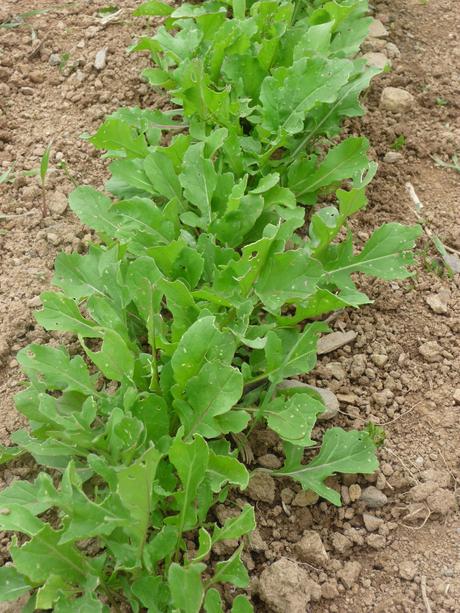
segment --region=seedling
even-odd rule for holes
[[[447,106],[449,103],[449,101],[441,97],[438,97],[436,100],[436,105],[439,106]]]
[[[400,151],[404,149],[406,145],[406,139],[404,135],[399,135],[393,142],[390,147],[395,151]]]
[[[42,198],[42,215],[44,218],[48,214],[48,210],[46,194],[46,178],[48,170],[50,153],[52,143],[50,143],[45,150],[41,160],[40,169],[40,178]]]
[[[460,173],[460,163],[458,155],[453,155],[452,157],[452,161],[450,162],[446,162],[437,156],[432,156],[432,158],[435,162],[436,166],[443,168],[450,169]]]

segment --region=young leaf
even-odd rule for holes
[[[313,445],[314,441],[310,438],[312,430],[316,422],[317,415],[324,412],[324,405],[320,402],[309,395],[299,393],[286,400],[282,397],[277,398],[267,405],[266,418],[268,426],[278,434],[283,440],[295,445],[306,447]]]
[[[217,174],[211,161],[204,157],[204,143],[198,143],[189,147],[184,157],[183,166],[183,172],[179,177],[181,184],[184,189],[184,195],[200,212],[200,218],[196,217],[196,224],[205,230],[211,222],[211,201],[217,185]],[[188,214],[186,223],[189,223],[190,216]]]
[[[255,529],[256,525],[254,509],[251,505],[246,505],[240,514],[236,517],[227,519],[223,527],[215,526],[212,536],[212,542],[215,543],[219,541],[230,539],[237,539],[244,535],[249,533]]]
[[[138,16],[168,16],[174,11],[174,7],[167,4],[163,2],[156,0],[149,0],[138,7],[133,13],[133,15]]]
[[[43,304],[43,310],[36,312],[35,315],[37,322],[47,330],[56,330],[68,332],[88,338],[98,338],[102,337],[102,333],[93,322],[83,317],[74,300],[54,292],[46,292],[41,295],[41,299]]]
[[[232,606],[232,613],[253,613],[254,610],[248,599],[242,595],[238,595],[234,600]]]
[[[64,348],[55,348],[36,344],[32,344],[18,352],[17,359],[24,371],[29,377],[34,386],[41,389],[68,391],[76,391],[88,396],[95,393],[93,378],[89,373],[88,368],[80,355],[71,359]]]
[[[4,566],[0,568],[0,602],[4,602],[16,600],[26,593],[30,591],[32,588],[23,576],[12,566]]]
[[[134,372],[134,355],[121,336],[115,331],[107,328],[103,333],[103,342],[100,352],[94,352],[92,351],[82,343],[87,355],[107,378],[122,382],[125,378],[132,379]]]
[[[214,584],[218,582],[230,583],[241,588],[247,587],[249,583],[249,576],[245,566],[241,560],[241,552],[243,548],[241,544],[229,559],[223,562],[218,562],[216,566],[216,570],[214,575],[209,583]]]
[[[326,478],[338,472],[343,473],[358,473],[369,474],[375,471],[379,465],[375,455],[376,447],[368,433],[355,431],[347,432],[339,428],[331,428],[325,432],[320,452],[312,461],[305,465],[301,464],[303,452],[302,448],[292,447],[286,457],[286,462],[283,468],[273,474],[281,476],[289,476],[298,481],[304,490],[312,490],[322,497],[340,507],[340,495],[334,490],[323,483]]]
[[[205,599],[204,604],[204,609],[206,613],[223,613],[222,603],[222,599],[220,594],[215,588],[211,588],[207,590]]]
[[[204,591],[201,576],[207,565],[201,563],[194,563],[184,568],[176,563],[172,563],[169,569],[168,576],[168,582],[171,592],[173,602],[175,607],[185,613],[199,613],[203,601]]]

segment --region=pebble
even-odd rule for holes
[[[374,549],[381,549],[385,547],[386,545],[386,538],[383,536],[379,534],[371,534],[367,536],[366,541],[368,545]]]
[[[398,47],[393,43],[389,42],[390,43],[387,43],[385,48],[387,53],[388,57],[392,59],[398,58],[402,55]]]
[[[97,52],[95,57],[94,66],[97,71],[101,71],[105,68],[107,63],[107,59],[108,47],[104,47]]]
[[[399,564],[399,576],[404,579],[411,582],[414,578],[417,571],[417,568],[414,562],[410,560],[405,560]]]
[[[27,303],[29,307],[36,308],[40,307],[42,304],[42,302],[40,296],[36,296],[32,298],[27,302]]]
[[[426,298],[426,302],[435,314],[448,314],[448,304],[447,302],[450,295],[449,292],[443,291],[436,294],[432,294]]]
[[[350,369],[350,379],[357,379],[362,376],[365,372],[367,367],[367,357],[363,354],[355,354],[352,359]]]
[[[349,486],[348,490],[349,496],[351,501],[354,502],[360,499],[362,492],[361,487],[357,484],[353,484]]]
[[[269,474],[260,471],[256,471],[251,476],[247,490],[247,493],[250,498],[257,501],[261,501],[270,503],[274,503],[276,488],[274,479]]]
[[[325,411],[318,415],[317,419],[320,421],[329,420],[333,418],[338,414],[339,408],[339,402],[335,394],[330,390],[326,388],[321,388],[311,385],[309,385],[297,380],[285,380],[278,386],[280,389],[304,387],[315,391],[320,397],[325,407]]]
[[[308,604],[312,598],[314,592],[318,586],[311,580],[307,571],[293,561],[286,558],[282,557],[264,570],[260,576],[258,584],[258,590],[261,600],[276,613],[305,613]]]
[[[259,465],[265,468],[272,469],[277,469],[281,467],[282,463],[276,455],[268,453],[264,455],[257,458],[257,461]]]
[[[397,163],[403,160],[404,158],[403,154],[399,152],[394,151],[390,151],[385,154],[383,161],[386,163]]]
[[[363,490],[361,496],[361,501],[365,503],[367,507],[372,508],[380,508],[387,504],[388,500],[387,496],[379,490],[374,486],[369,486]]]
[[[377,354],[377,353],[371,355],[371,359],[375,365],[379,367],[383,367],[387,362],[389,358],[388,357],[387,355],[383,354]]]
[[[30,87],[21,87],[20,90],[21,93],[26,96],[30,96],[34,95],[34,89]]]
[[[353,542],[346,536],[341,533],[337,532],[333,534],[332,540],[332,544],[335,550],[341,554],[345,554],[349,552],[353,546]]]
[[[360,563],[356,561],[349,561],[343,566],[345,567],[336,574],[348,590],[355,584],[359,577],[362,569],[362,567]]]
[[[440,361],[442,357],[441,354],[442,349],[439,344],[435,341],[429,341],[419,346],[419,353],[424,357],[426,361],[431,362],[435,362]]]
[[[453,396],[453,398],[456,403],[459,404],[460,404],[460,388],[458,388],[454,391]]]
[[[373,515],[367,513],[363,513],[363,522],[367,531],[370,532],[375,532],[384,524],[384,520]]]
[[[303,490],[297,493],[292,502],[293,506],[302,507],[312,506],[318,502],[319,498],[318,494],[317,494],[311,490]]]
[[[61,63],[61,59],[60,55],[56,53],[51,53],[53,54],[50,54],[48,62],[51,66],[59,66]]]
[[[329,557],[320,536],[317,531],[309,530],[304,533],[304,534],[301,540],[296,543],[295,547],[295,551],[300,561],[310,563],[317,566],[323,566],[327,564]]]
[[[388,35],[388,31],[380,20],[375,19],[374,18],[369,27],[368,36],[371,37],[376,38],[380,38],[384,37]]]
[[[52,244],[53,246],[57,246],[60,244],[61,240],[61,239],[57,234],[53,233],[48,233],[46,237],[48,242]]]
[[[28,76],[29,76],[30,81],[33,83],[38,84],[42,83],[45,79],[44,75],[39,71],[31,71]]]
[[[368,52],[363,55],[363,58],[366,59],[368,65],[379,69],[384,70],[387,66],[391,66],[391,61],[384,53],[376,52]]]
[[[328,581],[321,585],[321,597],[327,600],[331,600],[337,598],[339,595],[336,582],[334,581]]]
[[[415,100],[414,96],[404,89],[392,87],[386,87],[382,92],[380,102],[380,107],[385,110],[395,113],[404,113],[414,108]]]
[[[346,332],[335,332],[326,335],[320,338],[318,342],[317,349],[317,354],[320,355],[326,354],[336,350],[343,346],[348,344],[352,342],[356,339],[357,333],[353,331]]]
[[[52,193],[48,199],[48,206],[51,213],[55,215],[62,215],[66,211],[68,204],[67,196],[61,191],[57,191]]]

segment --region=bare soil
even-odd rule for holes
[[[400,283],[364,280],[362,286],[375,303],[358,311],[341,312],[331,326],[338,331],[356,331],[356,341],[324,356],[305,381],[334,390],[340,401],[340,412],[331,424],[358,428],[370,419],[384,426],[387,436],[378,473],[367,478],[351,475],[330,482],[341,491],[345,505],[339,510],[324,502],[298,497],[299,488],[291,482],[253,482],[246,496],[256,502],[259,530],[249,545],[246,561],[252,576],[253,600],[259,612],[308,610],[317,613],[443,613],[460,611],[460,520],[457,491],[460,477],[460,278],[444,274],[427,236],[420,244],[414,278]],[[147,58],[126,54],[126,48],[142,31],[144,23],[129,16],[135,1],[117,0],[123,11],[121,20],[102,26],[96,10],[109,4],[103,0],[55,4],[52,0],[2,0],[0,23],[33,9],[47,11],[31,16],[16,28],[0,29],[0,173],[14,164],[15,181],[0,185],[0,443],[8,443],[10,433],[23,425],[12,403],[22,379],[15,358],[16,352],[31,341],[48,342],[59,337],[37,327],[32,313],[40,304],[38,295],[50,286],[54,258],[61,249],[84,251],[91,236],[64,206],[73,181],[101,187],[108,174],[104,164],[79,135],[94,131],[104,116],[122,105],[161,106],[164,100],[149,91],[138,75]],[[453,250],[460,250],[459,194],[460,172],[436,166],[433,156],[448,162],[460,149],[460,3],[453,1],[390,0],[374,4],[375,14],[389,31],[379,44],[372,40],[369,49],[392,56],[393,69],[376,79],[366,98],[369,114],[346,128],[368,136],[381,168],[369,191],[369,207],[353,222],[358,238],[364,241],[375,227],[386,221],[415,222],[414,204],[405,185],[410,182],[424,207],[422,213],[428,228]],[[300,610],[298,600],[283,604],[267,592],[263,573],[279,560],[291,574],[291,593],[302,592],[301,582],[310,581],[310,604]],[[41,220],[39,182],[20,172],[37,168],[44,150],[52,139],[53,149],[47,192],[51,216]],[[380,92],[387,86],[402,88],[414,95],[413,108],[397,115],[381,109]],[[279,445],[267,432],[258,431],[251,442],[256,466],[278,461]],[[0,487],[35,470],[29,463],[16,463],[0,472]],[[320,537],[325,551],[312,558],[313,547],[302,547],[312,530]],[[108,46],[107,66],[99,72],[94,68],[95,54]],[[397,138],[405,138],[396,161],[387,161]],[[7,560],[7,535],[0,533],[0,559]],[[273,573],[274,586],[284,575]],[[57,167],[64,160],[69,173]],[[218,509],[221,518],[229,508]]]

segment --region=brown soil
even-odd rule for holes
[[[309,610],[315,613],[406,612],[458,612],[460,589],[460,518],[455,497],[460,477],[459,421],[460,413],[460,320],[460,277],[449,278],[432,270],[436,256],[427,239],[421,242],[415,277],[399,284],[365,280],[362,287],[376,302],[358,312],[342,312],[332,325],[335,330],[355,330],[357,341],[323,357],[307,382],[333,389],[341,401],[341,410],[333,424],[357,428],[370,418],[384,426],[387,434],[380,471],[368,479],[351,475],[331,483],[341,490],[346,504],[339,510],[325,503],[294,499],[300,488],[291,482],[253,484],[249,492],[257,507],[259,530],[245,558],[253,577],[253,599],[259,611],[284,610],[267,596],[260,575],[276,561],[287,557],[294,565],[279,570],[295,569],[295,581],[313,580]],[[117,0],[124,10],[121,21],[102,27],[95,11],[107,1],[61,3],[58,10],[52,0],[2,0],[0,19],[35,9],[50,8],[49,12],[30,17],[22,27],[0,31],[0,162],[3,170],[15,163],[16,180],[0,186],[1,257],[0,314],[0,382],[1,416],[0,442],[7,443],[10,433],[22,425],[11,401],[22,380],[14,356],[27,342],[54,339],[34,325],[33,310],[40,304],[36,296],[50,285],[54,257],[61,250],[83,250],[90,237],[70,213],[59,208],[73,183],[56,164],[64,158],[75,181],[100,187],[107,175],[104,165],[79,135],[94,131],[104,115],[122,105],[159,105],[137,76],[146,59],[125,54],[125,49],[143,25],[129,16],[135,1]],[[395,44],[402,55],[393,59],[393,70],[377,78],[367,97],[368,116],[348,128],[368,135],[381,168],[369,192],[370,207],[354,223],[358,238],[364,240],[375,227],[386,221],[415,222],[414,205],[405,185],[410,181],[422,203],[427,226],[451,248],[460,250],[459,199],[460,173],[436,166],[431,155],[448,161],[460,148],[460,38],[460,4],[452,1],[391,0],[375,3],[376,14],[390,32],[383,40]],[[19,171],[37,168],[43,151],[53,139],[52,169],[48,181],[48,199],[53,215],[41,222],[39,185],[36,178],[19,176]],[[413,108],[403,114],[393,114],[379,108],[381,91],[388,86],[403,88],[415,96]],[[277,442],[262,431],[252,440],[255,459],[265,456],[261,463],[276,461]],[[320,535],[328,557],[312,562],[299,542],[310,529]],[[389,499],[381,507],[367,508],[358,492],[372,485]],[[31,470],[19,462],[0,473],[0,486]],[[383,161],[397,137],[406,137],[399,162]],[[107,65],[99,74],[93,66],[96,51],[108,46]],[[428,304],[439,291],[447,312],[439,314]],[[51,53],[69,58],[62,67],[49,65]],[[395,56],[395,49],[387,46],[383,51]],[[37,41],[44,41],[36,53],[32,54]],[[0,543],[8,541],[0,532]]]

